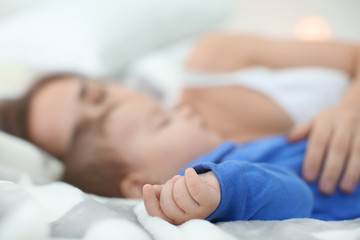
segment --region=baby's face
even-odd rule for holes
[[[158,184],[163,183],[174,175],[189,163],[212,150],[221,143],[221,137],[207,127],[205,122],[188,107],[183,107],[170,112],[161,107],[162,106],[149,97],[145,97],[126,102],[112,112],[108,119],[107,124],[104,130],[104,134],[109,142],[115,147],[128,163],[136,168],[147,178],[149,183]]]

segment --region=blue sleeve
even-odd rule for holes
[[[313,206],[313,196],[308,186],[297,176],[288,169],[264,163],[251,163],[243,161],[227,161],[219,164],[208,162],[202,163],[194,167],[198,173],[202,173],[211,170],[215,173],[220,183],[221,189],[221,201],[216,211],[206,219],[213,222],[243,220],[280,220],[292,218],[302,218],[310,216]]]

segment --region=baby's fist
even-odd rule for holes
[[[160,217],[169,222],[175,224],[181,224],[191,219],[205,219],[212,213],[215,211],[219,204],[221,199],[220,185],[216,176],[212,171],[198,175],[194,169],[190,168],[185,171],[185,176],[175,176],[162,186],[154,186],[148,185],[144,186],[143,196],[146,209],[149,215]]]

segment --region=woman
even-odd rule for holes
[[[243,86],[221,86],[210,88],[185,88],[178,106],[188,106],[202,118],[208,126],[216,130],[226,138],[241,142],[269,135],[288,132],[290,141],[296,141],[306,137],[310,139],[303,170],[304,178],[309,181],[316,181],[323,166],[319,187],[324,194],[332,194],[344,170],[339,187],[346,192],[352,192],[358,183],[360,170],[360,47],[354,44],[338,43],[304,43],[288,41],[277,41],[250,36],[218,34],[208,36],[199,41],[187,62],[187,68],[192,71],[199,70],[209,73],[230,72],[248,67],[261,65],[273,68],[285,68],[301,66],[319,66],[339,69],[350,75],[353,80],[352,85],[337,105],[320,112],[307,123],[294,126],[294,120],[279,104],[262,92]],[[115,129],[124,119],[116,119],[116,111],[122,104],[134,101],[138,103],[143,99],[142,94],[113,83],[93,83],[83,80],[81,76],[66,75],[52,77],[38,85],[22,100],[4,103],[2,107],[3,129],[33,142],[45,150],[61,159],[65,158],[76,146],[81,147],[76,142],[79,136],[86,136],[94,125],[103,125],[108,129]],[[26,119],[26,127],[19,132],[17,127],[11,127],[11,116]],[[107,143],[115,148],[117,144],[115,140],[107,139]],[[6,115],[7,111],[14,112]]]

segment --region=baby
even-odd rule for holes
[[[301,172],[307,141],[290,144],[284,136],[276,136],[238,145],[232,142],[224,141],[220,135],[210,129],[192,109],[183,107],[172,112],[168,112],[162,108],[152,99],[144,97],[130,101],[126,101],[107,115],[105,120],[108,124],[119,119],[124,119],[116,130],[107,127],[101,119],[97,124],[79,130],[78,139],[74,139],[74,146],[65,163],[67,168],[65,180],[87,191],[110,196],[120,196],[130,198],[143,198],[148,215],[160,217],[174,224],[181,224],[191,219],[206,219],[213,222],[243,220],[280,220],[284,219],[310,217],[325,220],[340,220],[360,217],[360,191],[358,187],[353,195],[347,195],[337,190],[331,197],[319,193],[317,183],[309,184],[302,180]],[[78,144],[87,146],[86,154],[79,152]],[[117,143],[116,147],[110,148],[108,142]],[[87,142],[87,139],[95,139],[95,142]]]
[[[331,196],[326,196],[319,192],[317,184],[308,184],[300,178],[302,162],[308,141],[303,141],[296,144],[289,144],[285,136],[275,136],[240,145],[230,142],[225,142],[213,151],[199,158],[186,167],[176,176],[172,178],[163,185],[145,185],[143,189],[143,197],[146,209],[149,215],[160,217],[173,224],[180,224],[191,219],[206,219],[213,222],[243,220],[279,220],[293,218],[302,218],[309,217],[324,220],[340,220],[356,218],[360,216],[360,192],[358,187],[353,195],[344,194],[338,190]]]

